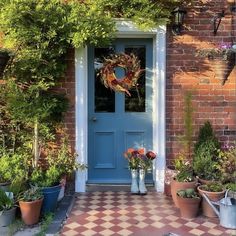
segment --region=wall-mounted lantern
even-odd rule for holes
[[[180,35],[182,30],[182,28],[184,17],[187,12],[187,11],[182,8],[182,7],[179,7],[175,8],[172,12],[173,17],[172,30],[173,34],[178,35]]]
[[[221,13],[216,13],[218,14],[214,16],[213,19],[213,24],[214,30],[213,28],[214,35],[216,35],[220,24],[221,23],[221,19],[225,16],[224,10],[223,9]]]
[[[234,0],[227,0],[228,5],[229,4],[231,12],[236,13],[236,1]]]

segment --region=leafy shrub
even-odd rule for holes
[[[230,182],[235,183],[236,181],[236,146],[232,146],[224,150],[219,150],[219,161],[218,168],[221,174],[221,181],[224,183],[228,183]]]
[[[235,182],[233,183],[228,183],[224,185],[226,189],[228,189],[234,192],[236,192],[236,183]]]
[[[52,166],[45,170],[44,170],[41,168],[35,168],[32,173],[30,178],[30,182],[34,185],[38,187],[49,187],[54,186],[59,184],[62,174],[61,170],[54,166]]]
[[[207,121],[200,129],[199,133],[198,140],[195,145],[194,149],[193,164],[193,169],[195,174],[201,178],[203,178],[209,180],[217,180],[220,178],[220,174],[218,170],[218,162],[219,164],[218,155],[218,150],[220,146],[220,145],[217,139],[214,134],[212,127],[209,121]]]
[[[29,202],[32,201],[38,200],[42,198],[43,196],[42,190],[40,188],[36,187],[33,187],[23,192],[18,198],[18,200],[23,201]]]
[[[76,161],[77,155],[77,154],[72,152],[70,149],[69,143],[68,140],[68,136],[66,136],[62,138],[60,148],[55,150],[52,150],[49,154],[46,159],[47,159],[49,166],[54,166],[60,170],[63,176],[64,175],[69,175],[73,173],[73,171],[80,169],[80,170],[84,170],[87,166]]]
[[[180,182],[190,182],[194,180],[192,165],[191,165],[190,161],[184,159],[184,156],[180,155],[174,160],[174,166],[177,173],[175,177],[176,180]]]
[[[202,190],[210,192],[220,192],[224,190],[224,186],[220,183],[209,183],[211,184],[201,185],[200,187]]]
[[[217,155],[216,156],[217,150],[215,144],[213,140],[209,139],[200,145],[195,153],[193,161],[193,169],[196,175],[201,178],[208,180],[218,180],[220,177],[220,173],[218,170],[218,165],[219,163]]]
[[[29,156],[26,154],[20,154],[16,153],[14,154],[7,154],[3,155],[0,159],[0,181],[5,182],[14,182],[26,180],[28,179],[29,166],[28,159],[29,161]]]

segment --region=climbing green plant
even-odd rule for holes
[[[193,143],[193,113],[194,111],[192,103],[192,93],[191,91],[187,91],[184,98],[185,107],[184,108],[184,120],[185,132],[184,139],[186,146],[189,159],[191,156],[191,151]]]
[[[193,113],[194,111],[192,101],[192,91],[186,91],[186,93],[184,95],[184,108],[183,112],[184,126],[184,134],[178,138],[180,142],[183,146],[182,155],[186,156],[186,158],[190,160],[191,158],[192,149],[193,143]]]
[[[66,110],[68,102],[64,95],[53,92],[52,87],[55,86],[63,75],[65,70],[65,54],[69,46],[70,30],[70,25],[67,20],[69,12],[69,7],[56,0],[42,0],[38,1],[30,0],[9,1],[5,0],[4,5],[1,6],[0,17],[0,24],[4,34],[4,46],[14,51],[14,56],[7,69],[5,77],[7,83],[6,106],[12,119],[22,123],[31,128],[33,137],[31,146],[33,150],[34,159],[33,163],[36,167],[37,165],[41,150],[41,139],[45,139],[45,137],[52,137],[49,127],[52,127],[52,123],[58,122]]]
[[[132,19],[140,28],[149,29],[168,22],[172,11],[174,7],[184,2],[187,3],[190,1],[174,0],[162,0],[158,1],[146,0],[135,0],[131,1],[123,0],[87,0],[81,1],[73,0],[69,1],[53,0],[2,0],[0,3],[0,28],[3,35],[3,46],[13,52],[13,56],[5,71],[4,77],[7,81],[6,108],[8,109],[10,117],[15,121],[20,121],[32,130],[33,139],[32,144],[34,156],[34,164],[36,167],[40,153],[40,138],[51,137],[50,128],[62,119],[63,113],[67,110],[68,104],[65,95],[56,93],[53,89],[64,75],[66,67],[65,56],[69,47],[82,47],[86,45],[90,45],[101,46],[110,44],[112,40],[116,35],[116,22],[115,17]],[[46,131],[46,135],[42,131]]]
[[[171,13],[175,7],[182,5],[186,5],[192,2],[189,0],[185,1],[181,0],[161,0],[157,1],[149,0],[134,0],[130,1],[124,0],[96,0],[96,4],[103,8],[106,13],[111,15],[115,18],[121,18],[130,19],[140,28],[146,30],[153,28],[155,28],[159,25],[164,25],[169,22],[171,17]]]

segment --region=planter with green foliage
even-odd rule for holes
[[[191,154],[193,139],[193,112],[194,112],[192,104],[192,91],[187,91],[184,96],[184,133],[183,135],[179,137],[180,143],[182,147],[181,152],[176,158],[174,161],[174,168],[176,172],[176,174],[174,178],[171,182],[171,195],[176,207],[179,207],[177,199],[177,191],[181,189],[196,188],[196,179],[194,178],[191,160],[192,159]]]
[[[184,157],[185,156],[179,156],[174,162],[174,166],[177,173],[173,180],[171,182],[171,192],[172,198],[176,207],[179,207],[177,199],[177,191],[191,188],[196,189],[197,182],[193,175],[192,165],[191,165],[190,161],[185,160]]]
[[[21,194],[18,199],[19,201],[19,206],[21,211],[21,215],[22,219],[26,225],[32,225],[38,223],[41,209],[42,204],[43,200],[43,195],[41,189],[36,187],[32,187]]]
[[[13,195],[12,193],[9,193],[9,197],[3,190],[0,189],[0,227],[5,226],[7,226],[13,222],[15,218],[16,209],[14,200]]]
[[[197,192],[193,188],[190,188],[186,189],[182,189],[177,191],[177,199],[180,210],[181,216],[185,218],[194,218],[197,216],[201,199]]]
[[[77,154],[73,152],[72,151],[69,144],[68,137],[65,133],[64,135],[65,135],[61,140],[60,147],[59,149],[51,150],[48,155],[47,159],[49,166],[55,166],[61,173],[60,184],[61,182],[61,189],[58,197],[58,201],[60,201],[64,196],[67,178],[70,178],[73,173],[77,170],[81,170],[82,172],[85,168],[86,170],[86,165],[76,162]]]
[[[63,137],[61,141],[60,149],[52,150],[49,152],[46,158],[47,163],[47,167],[43,169],[43,168],[39,167],[34,169],[30,177],[30,182],[35,186],[41,187],[43,192],[44,198],[42,209],[43,213],[55,211],[57,204],[57,200],[62,186],[61,181],[63,176],[72,174],[74,171],[79,169],[82,170],[86,168],[86,166],[82,164],[76,162],[76,154],[75,154],[69,150],[69,146],[68,142],[67,137]]]
[[[220,183],[209,183],[211,184],[202,185],[198,186],[198,190],[200,195],[202,196],[204,194],[208,197],[210,201],[212,201],[216,202],[220,200],[224,197],[225,191],[224,186]],[[208,217],[217,217],[217,216],[214,211],[204,198],[202,200],[202,209],[203,215],[207,216]]]
[[[44,170],[40,168],[39,167],[33,170],[30,180],[33,186],[41,187],[44,198],[42,208],[42,210],[41,210],[43,214],[50,212],[54,212],[57,206],[57,201],[58,197],[61,187],[60,181],[61,177],[61,170],[54,166],[50,166],[48,169]]]
[[[218,166],[220,167],[218,168],[221,174],[221,180],[224,185],[225,185],[226,189],[229,189],[229,196],[234,198],[235,200],[236,198],[236,146],[234,145],[233,145],[229,147],[227,146],[223,147],[222,150],[219,150],[219,156],[220,162]]]

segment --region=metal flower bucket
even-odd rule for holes
[[[227,190],[224,198],[217,202],[213,202],[209,200],[207,196],[204,193],[203,196],[204,198],[212,208],[219,218],[220,220],[220,225],[226,228],[232,229],[236,229],[236,199],[228,197],[227,198],[228,191],[229,190]],[[219,210],[214,206],[215,205],[219,206]]]

